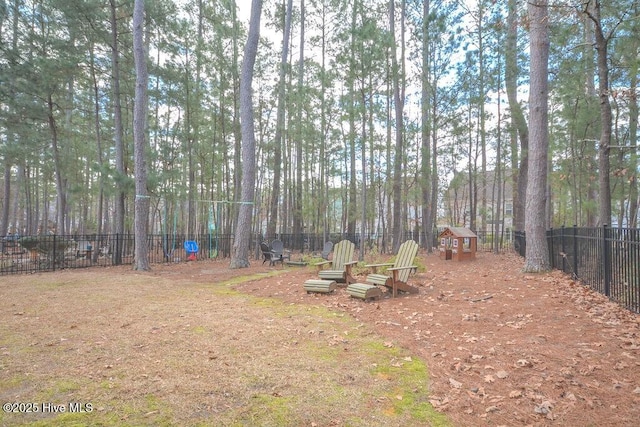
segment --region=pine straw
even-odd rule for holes
[[[640,418],[640,316],[624,309],[558,271],[535,275],[522,273],[523,259],[511,254],[479,253],[475,261],[458,263],[422,253],[416,259],[421,268],[410,279],[411,284],[418,287],[419,293],[392,298],[386,293],[374,304],[349,297],[343,287],[332,294],[307,295],[300,284],[306,279],[317,275],[312,269],[288,274],[285,281],[269,280],[238,285],[239,290],[258,296],[272,296],[289,303],[319,305],[348,314],[371,330],[409,351],[427,363],[429,372],[429,402],[458,426],[494,425],[499,426],[637,426]],[[364,281],[366,272],[361,271],[357,280]],[[367,262],[379,261],[369,254]]]

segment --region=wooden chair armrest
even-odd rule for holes
[[[328,261],[324,260],[326,261],[319,262],[313,265],[321,269],[326,265],[332,263],[332,261]]]
[[[373,273],[377,273],[379,267],[393,266],[395,264],[391,263],[383,263],[379,264],[373,264],[365,265],[365,267],[371,267],[373,271]]]
[[[413,269],[417,269],[417,266],[413,265],[413,266],[395,267],[390,268],[386,269],[390,271],[396,270]]]
[[[395,264],[391,263],[383,263],[381,264],[368,264],[364,266],[367,267],[375,267],[373,268],[387,266],[392,266]]]
[[[345,272],[348,274],[346,275],[351,275],[351,273],[352,267],[358,263],[358,261],[351,261],[344,264],[345,270]]]

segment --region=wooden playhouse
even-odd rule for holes
[[[477,236],[474,232],[467,228],[461,227],[447,227],[438,236],[440,242],[439,251],[440,258],[447,260],[459,261],[474,260],[476,256],[477,246]]]

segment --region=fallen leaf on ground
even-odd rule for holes
[[[462,383],[452,378],[449,378],[449,382],[451,386],[458,389],[462,387]]]

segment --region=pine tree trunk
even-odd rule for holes
[[[285,112],[286,78],[286,66],[288,58],[289,43],[292,14],[292,0],[288,0],[285,21],[278,87],[277,121],[274,140],[274,161],[273,184],[270,207],[270,215],[267,227],[267,236],[271,238],[275,236],[278,220],[278,209],[280,205],[281,169]]]
[[[526,202],[526,215],[525,226],[527,241],[524,272],[542,272],[550,269],[549,254],[546,236],[546,215],[547,165],[549,140],[548,129],[548,78],[549,36],[548,9],[547,0],[532,0],[528,6],[530,21],[530,55],[531,59],[530,74],[530,95],[529,99],[530,109],[529,121],[530,127],[529,168]]]
[[[2,218],[0,228],[0,236],[6,236],[8,232],[9,217],[11,194],[11,168],[10,161],[5,157],[4,165],[5,169],[3,175],[3,199],[4,203],[2,205]]]
[[[422,14],[422,31],[423,35],[422,46],[421,98],[421,118],[422,122],[421,129],[421,181],[420,179],[422,198],[421,202],[422,206],[422,247],[431,252],[433,228],[432,211],[436,207],[431,205],[431,185],[434,178],[431,166],[431,157],[436,154],[431,151],[431,133],[432,131],[430,121],[430,71],[429,22],[430,0],[424,0]]]
[[[514,192],[513,197],[514,230],[523,231],[525,227],[525,204],[528,169],[528,147],[529,133],[526,120],[517,98],[518,65],[517,56],[518,8],[516,0],[508,0],[508,28],[505,52],[505,84],[511,115],[511,120],[514,131],[512,135],[512,179]],[[516,137],[520,139],[520,161],[518,167],[517,151],[518,147]]]
[[[147,189],[147,171],[145,151],[146,147],[147,90],[148,77],[147,64],[147,56],[144,41],[144,0],[135,0],[133,19],[133,32],[134,56],[136,75],[134,119],[134,152],[135,186],[136,192],[134,206],[135,216],[134,220],[135,244],[134,270],[150,270],[149,259],[149,248],[147,242],[148,224],[150,200]]]
[[[393,183],[392,186],[393,210],[393,252],[396,253],[403,239],[402,232],[402,227],[403,223],[402,218],[402,178],[404,151],[403,101],[401,94],[401,75],[397,55],[396,43],[397,41],[395,27],[395,4],[394,0],[390,0],[389,16],[391,37],[391,52],[393,93],[395,112],[395,145]]]
[[[104,191],[105,183],[104,174],[102,173],[103,167],[102,135],[100,129],[100,102],[98,84],[96,73],[94,45],[92,43],[90,53],[90,70],[93,87],[94,117],[95,135],[96,141],[97,161],[100,168],[98,179],[99,192],[98,197],[98,205],[95,217],[96,221],[96,234],[103,234],[103,220],[104,198]],[[100,251],[95,250],[93,253],[94,261],[96,261]]]
[[[48,109],[48,123],[51,134],[52,150],[53,154],[55,182],[57,199],[56,214],[56,234],[62,235],[66,234],[65,225],[66,197],[65,186],[63,182],[62,171],[62,164],[58,142],[58,130],[54,115],[52,94],[49,94],[47,99]]]
[[[114,131],[115,151],[116,155],[115,164],[117,175],[114,228],[115,234],[120,235],[124,234],[125,205],[125,199],[124,180],[125,176],[124,157],[124,145],[121,104],[120,83],[120,74],[117,21],[115,0],[110,0],[111,14],[111,39],[113,99],[114,111]],[[116,266],[122,264],[122,239],[118,238],[116,241],[117,246],[113,248],[113,262]]]
[[[638,60],[632,60],[630,75],[629,106],[630,117],[629,124],[629,141],[637,141],[638,131],[638,102],[637,98],[638,88]],[[638,162],[638,155],[636,149],[632,149],[630,157],[630,170],[633,171],[630,180],[629,205],[629,227],[637,228],[638,218],[638,176],[637,172]],[[637,58],[639,54],[639,44],[638,39],[639,35],[637,20],[633,29],[635,36],[633,39],[633,57]]]
[[[304,138],[302,114],[303,110],[304,94],[304,71],[305,25],[305,9],[304,0],[300,0],[300,42],[298,69],[298,79],[297,86],[298,95],[297,118],[296,122],[297,130],[297,140],[295,146],[296,153],[295,188],[293,206],[293,228],[292,230],[296,249],[302,249],[304,244],[303,239],[303,215],[302,211],[303,207],[303,182],[302,178],[303,162],[303,142]]]
[[[595,25],[595,46],[597,53],[598,83],[598,95],[600,102],[601,133],[598,148],[599,188],[599,225],[611,225],[612,214],[611,201],[610,172],[610,148],[612,136],[612,112],[609,97],[609,79],[608,56],[608,46],[609,38],[605,37],[601,19],[601,5],[600,1],[595,1],[593,5],[593,13],[587,6],[586,12]]]
[[[251,231],[253,204],[255,193],[255,148],[254,115],[252,97],[253,68],[255,63],[259,38],[260,20],[262,4],[262,0],[253,0],[252,4],[249,31],[244,53],[241,72],[240,99],[242,142],[242,179],[241,202],[239,210],[230,268],[245,268],[249,266],[249,250],[251,238]]]

